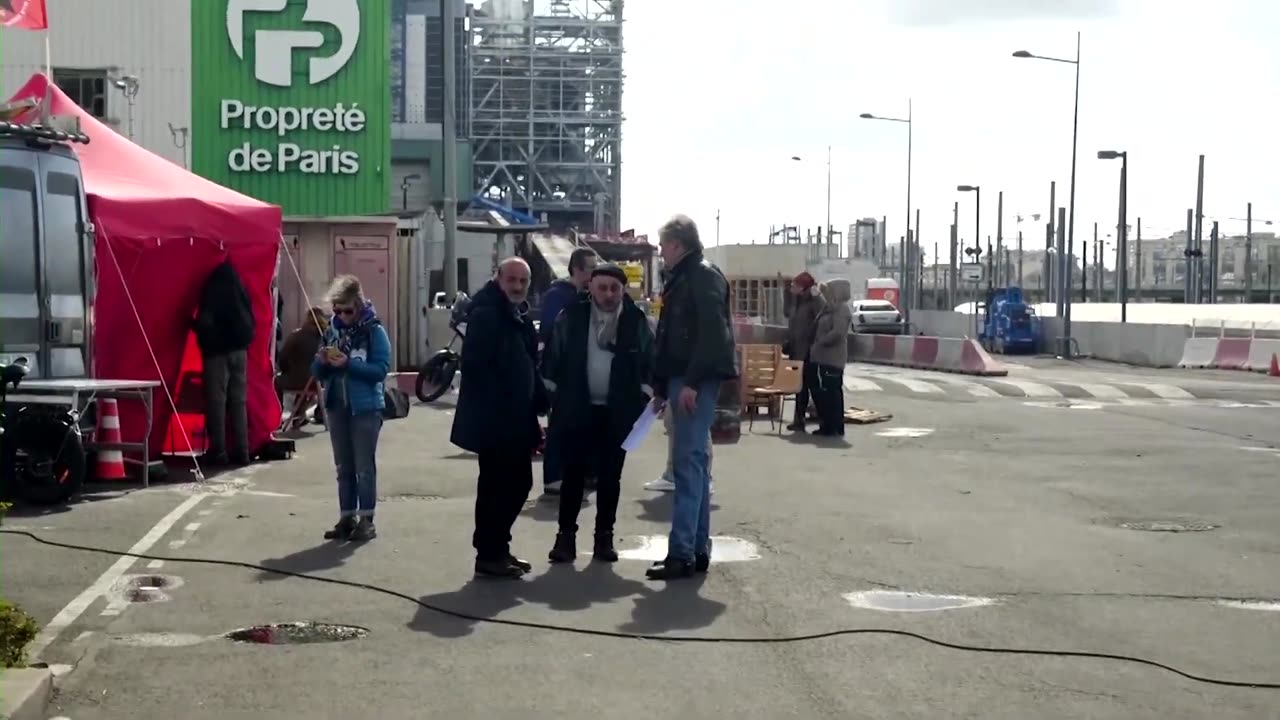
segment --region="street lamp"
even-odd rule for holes
[[[124,75],[117,77],[111,77],[112,84],[116,89],[120,90],[126,99],[128,110],[128,137],[132,140],[134,136],[134,123],[133,125],[135,100],[140,88],[138,77],[131,75]]]
[[[1065,255],[1069,259],[1074,251],[1074,219],[1076,183],[1078,131],[1081,33],[1077,31],[1077,52],[1074,60],[1035,55],[1025,50],[1020,50],[1013,53],[1013,58],[1036,59],[1075,65],[1075,79],[1072,150],[1067,248]],[[1064,301],[1062,350],[1062,357],[1071,358],[1071,301],[1070,296],[1072,263],[1068,262],[1065,268],[1063,295]]]
[[[963,192],[974,192],[976,196],[975,211],[975,246],[981,254],[980,231],[980,213],[981,201],[980,186],[972,185],[958,185],[956,191]]]
[[[826,225],[823,231],[823,235],[827,238],[827,243],[831,242],[830,236],[831,230],[831,176],[832,166],[831,147],[827,146],[827,174],[826,197]],[[804,162],[800,156],[792,155],[791,160],[797,162]]]
[[[412,183],[423,178],[419,173],[412,173],[404,176],[401,183],[402,197],[402,209],[407,209],[408,191]]]
[[[912,102],[909,97],[907,118],[899,118],[879,116],[868,113],[860,113],[860,118],[865,119],[901,123],[906,123],[908,131],[907,166],[906,217],[906,232],[904,236],[908,241],[913,237],[911,221],[912,208],[911,201],[912,179],[912,147],[913,123]],[[903,280],[902,284],[905,289],[908,285],[907,276],[906,246],[905,242],[903,256],[900,260],[900,276]],[[904,323],[910,323],[910,294],[903,303]],[[918,226],[913,234],[918,237]]]
[[[1097,152],[1098,159],[1107,160],[1120,159],[1122,163],[1119,185],[1118,226],[1118,252],[1117,273],[1118,277],[1117,290],[1118,298],[1121,305],[1121,323],[1127,323],[1128,265],[1127,224],[1127,151],[1113,151],[1107,150]]]

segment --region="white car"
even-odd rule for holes
[[[893,304],[884,300],[856,300],[849,303],[852,314],[852,327],[855,332],[864,333],[899,334],[903,333],[903,319],[901,314]]]

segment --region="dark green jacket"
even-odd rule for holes
[[[554,385],[550,423],[553,428],[571,432],[585,429],[591,422],[591,402],[587,376],[587,345],[591,327],[591,302],[589,296],[569,304],[557,318],[550,342],[543,350],[541,374]],[[625,438],[649,401],[649,396],[641,389],[652,384],[653,354],[653,338],[646,315],[625,295],[619,319],[611,369],[607,405],[610,411],[611,433],[619,444]]]
[[[711,380],[724,380],[736,378],[738,374],[729,300],[728,282],[718,268],[704,259],[700,251],[684,256],[670,272],[662,296],[662,306],[656,336],[655,393],[665,398],[667,380],[681,376],[686,384],[694,385]]]

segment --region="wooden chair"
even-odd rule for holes
[[[753,397],[768,403],[771,428],[775,425],[779,434],[785,423],[785,403],[788,398],[793,400],[803,387],[804,362],[783,358],[779,362],[774,374],[774,380],[769,386],[753,388],[750,392]],[[749,432],[751,429],[754,418],[754,412],[749,420]]]
[[[763,407],[767,409],[770,401],[766,398],[756,398],[752,391],[755,388],[767,387],[773,384],[775,375],[781,356],[781,347],[777,345],[755,344],[738,345],[742,400],[742,412],[754,417],[757,409]]]

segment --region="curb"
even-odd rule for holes
[[[53,674],[48,668],[20,668],[0,671],[0,717],[9,720],[42,720],[46,718],[53,691]]]

